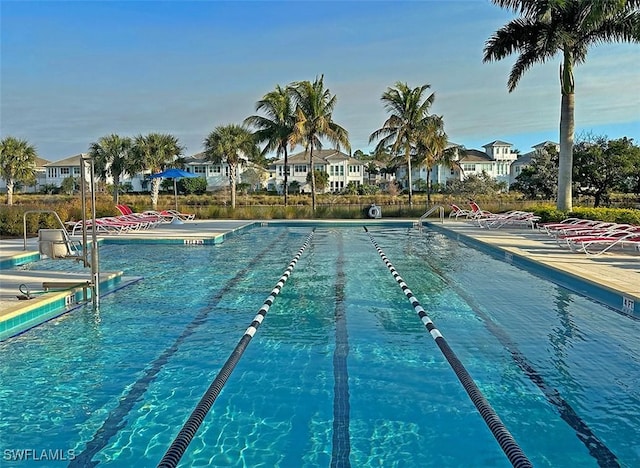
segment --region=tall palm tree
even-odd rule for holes
[[[435,93],[423,98],[425,91],[430,88],[429,83],[412,89],[405,83],[397,82],[395,87],[390,87],[383,93],[381,100],[384,104],[385,109],[391,114],[380,129],[376,130],[370,135],[369,142],[379,139],[375,151],[381,151],[390,144],[392,152],[396,153],[403,149],[408,172],[409,205],[413,206],[412,194],[411,163],[412,150],[417,142],[419,133],[426,125],[430,118],[429,109],[435,99]]]
[[[293,101],[296,107],[296,122],[292,142],[303,144],[309,155],[309,172],[313,174],[314,169],[313,160],[313,149],[321,150],[323,138],[336,145],[338,151],[341,144],[349,151],[348,131],[333,121],[332,113],[337,102],[337,95],[332,95],[329,89],[325,89],[323,81],[323,74],[313,82],[305,81],[293,83],[290,88]],[[316,210],[316,190],[315,177],[311,177],[312,197],[312,211]]]
[[[500,60],[514,53],[519,54],[511,70],[508,82],[508,91],[512,92],[525,72],[536,63],[545,63],[561,52],[562,60],[560,67],[561,111],[559,134],[560,146],[557,209],[569,212],[572,208],[572,184],[575,87],[573,70],[575,66],[585,62],[589,46],[606,42],[640,42],[640,1],[607,0],[491,0],[495,5],[512,10],[522,16],[509,22],[490,37],[484,47],[484,62]]]
[[[89,154],[94,160],[94,167],[99,177],[105,180],[110,174],[113,179],[113,198],[114,204],[118,205],[120,180],[122,175],[126,173],[126,169],[132,152],[133,144],[132,140],[128,137],[121,137],[115,134],[102,137],[96,142],[91,143],[89,150]]]
[[[236,187],[238,167],[244,164],[246,160],[259,154],[259,149],[256,144],[254,136],[246,127],[233,124],[223,126],[218,126],[208,135],[204,141],[205,155],[207,160],[217,163],[225,162],[229,167],[229,178],[231,189],[231,199],[232,209],[236,208]]]
[[[256,111],[262,111],[265,115],[254,115],[245,119],[244,123],[257,129],[254,136],[257,143],[267,142],[262,151],[262,156],[275,150],[278,157],[284,155],[284,206],[288,205],[288,147],[293,148],[292,141],[295,123],[295,111],[292,103],[290,90],[277,85],[275,90],[268,93],[256,104]]]
[[[0,141],[0,174],[6,182],[7,189],[6,204],[13,205],[13,195],[15,184],[21,182],[31,184],[35,182],[35,169],[37,154],[35,147],[24,140],[9,136]]]
[[[152,173],[156,173],[175,165],[176,158],[182,155],[184,149],[179,143],[177,138],[169,134],[151,133],[147,135],[139,135],[134,139],[131,159],[127,167],[126,172],[133,174],[143,171],[148,170]],[[160,185],[160,179],[155,177],[152,181],[151,200],[153,209],[156,210]]]
[[[431,173],[434,166],[441,164],[451,168],[456,165],[453,158],[454,154],[453,150],[449,147],[448,137],[444,130],[444,125],[442,117],[433,115],[429,119],[425,121],[423,126],[418,129],[416,144],[416,160],[419,165],[424,165],[426,169],[427,195],[427,205],[431,204]]]

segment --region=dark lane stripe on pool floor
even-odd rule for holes
[[[534,384],[538,387],[545,397],[557,410],[562,419],[575,431],[577,437],[585,446],[591,455],[601,467],[619,467],[620,463],[616,455],[596,436],[585,422],[562,396],[559,391],[548,384],[543,377],[533,366],[510,338],[508,334],[487,315],[481,309],[464,289],[459,287],[446,276],[445,272],[436,266],[427,255],[419,255],[439,277],[468,304],[472,310],[485,324],[490,333],[495,336],[502,345],[511,355],[514,362]]]
[[[121,397],[118,405],[109,415],[102,425],[87,444],[84,450],[80,453],[69,463],[68,467],[78,467],[95,466],[99,463],[92,460],[95,455],[107,446],[110,439],[126,426],[126,417],[135,405],[142,397],[163,367],[178,350],[181,344],[196,331],[198,327],[205,323],[207,318],[230,288],[234,286],[238,281],[252,269],[256,262],[260,260],[268,254],[272,253],[274,248],[285,236],[287,232],[284,232],[251,260],[247,266],[241,270],[232,278],[226,282],[216,295],[212,299],[196,316],[187,326],[171,346],[165,349],[157,359],[145,370],[143,375],[131,386],[127,394]]]
[[[335,336],[335,349],[333,358],[334,378],[334,401],[333,405],[334,411],[331,468],[343,468],[350,467],[350,434],[349,430],[350,418],[349,388],[347,364],[347,358],[349,350],[347,324],[346,320],[345,293],[344,250],[342,232],[337,238],[338,256],[336,264],[337,272],[335,288],[336,293],[335,316],[336,327]]]

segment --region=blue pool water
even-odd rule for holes
[[[346,466],[510,466],[507,459],[362,228],[319,228],[182,459],[182,466]],[[121,271],[144,279],[102,299],[99,314],[85,306],[0,344],[0,446],[3,450],[3,467],[19,464],[8,460],[19,449],[60,450],[69,465],[156,466],[312,228],[260,227],[213,246],[111,245],[101,246],[101,269]],[[640,457],[640,322],[440,235],[406,228],[371,228],[372,235],[421,303],[534,466],[564,467],[605,465],[639,466]],[[44,262],[44,267],[59,269],[62,262]]]

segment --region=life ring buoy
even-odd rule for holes
[[[368,210],[368,214],[369,218],[375,219],[381,217],[381,211],[380,207],[376,205],[372,205]]]

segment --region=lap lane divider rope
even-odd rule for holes
[[[157,467],[176,467],[215,401],[240,359],[243,353],[265,317],[272,304],[291,274],[302,254],[309,244],[314,234],[315,228],[309,235],[300,249],[288,266],[269,295],[220,371],[213,381],[161,460]]]
[[[508,430],[475,383],[470,375],[422,307],[417,299],[393,266],[365,225],[364,229],[381,258],[404,293],[411,303],[414,309],[451,366],[462,385],[505,454],[514,467],[523,468],[533,466]]]

